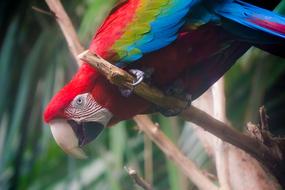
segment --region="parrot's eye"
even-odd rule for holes
[[[72,103],[74,107],[79,108],[83,107],[85,105],[86,99],[88,95],[89,94],[81,94],[83,95],[79,95],[76,97],[75,98],[73,101],[73,103]]]
[[[83,103],[83,101],[82,97],[78,97],[76,100],[77,105],[82,105]]]

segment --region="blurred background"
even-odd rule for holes
[[[134,167],[141,175],[154,184],[155,189],[183,190],[196,188],[165,155],[142,134],[138,132],[134,122],[130,121],[122,122],[117,126],[107,130],[97,139],[86,148],[90,157],[88,160],[74,160],[62,152],[56,144],[51,135],[49,127],[44,124],[42,118],[43,109],[55,92],[61,88],[71,77],[78,67],[69,52],[62,34],[55,21],[51,16],[34,11],[32,5],[48,11],[45,1],[31,0],[21,0],[15,1],[1,0],[0,5],[0,189],[77,189],[126,190],[135,188],[132,180],[122,168],[126,165]],[[270,130],[277,136],[284,135],[285,113],[285,60],[272,56],[257,49],[251,48],[225,76],[226,111],[228,120],[235,126],[243,126],[249,121],[258,122],[258,108],[262,105],[266,106],[270,119]],[[153,120],[161,124],[162,129],[171,140],[181,148],[183,152],[203,169],[215,173],[215,166],[204,149],[202,144],[190,124],[184,122],[178,118],[165,118],[159,115],[153,115]],[[63,4],[74,24],[82,43],[87,47],[94,32],[116,1],[112,0],[62,0]],[[285,4],[283,0],[277,11],[285,13]]]

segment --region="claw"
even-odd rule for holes
[[[134,82],[133,80],[132,86],[136,86],[142,82],[144,80],[145,74],[143,71],[136,69],[130,69],[129,72],[135,76],[136,80]]]
[[[154,72],[152,68],[148,68],[144,71],[137,69],[132,69],[128,70],[130,74],[134,75],[135,77],[135,79],[132,84],[131,83],[132,88],[128,88],[120,87],[119,89],[121,93],[124,97],[128,97],[132,95],[135,87],[141,83],[144,79],[150,79],[153,72]]]

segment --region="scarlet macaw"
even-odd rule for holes
[[[99,29],[92,40],[89,49],[105,59],[127,70],[131,69],[132,73],[137,74],[138,80],[142,79],[143,72],[138,71],[152,69],[151,84],[166,91],[178,90],[191,94],[193,99],[199,96],[231,67],[239,57],[245,53],[252,45],[256,46],[278,55],[284,56],[278,47],[284,46],[285,30],[285,18],[263,8],[272,9],[279,2],[262,0],[258,1],[252,0],[243,1],[237,0],[125,0],[115,7]],[[106,127],[123,120],[128,119],[137,114],[153,112],[154,106],[145,100],[132,94],[127,97],[122,94],[124,91],[109,83],[97,70],[86,63],[84,63],[71,81],[54,96],[45,110],[44,119],[51,127],[52,134],[60,147],[66,152],[80,158],[85,158],[84,154],[80,147],[90,142]],[[264,8],[257,7],[248,3],[255,3]]]

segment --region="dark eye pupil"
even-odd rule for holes
[[[81,104],[82,103],[82,99],[80,98],[78,98],[77,101],[78,104]]]

